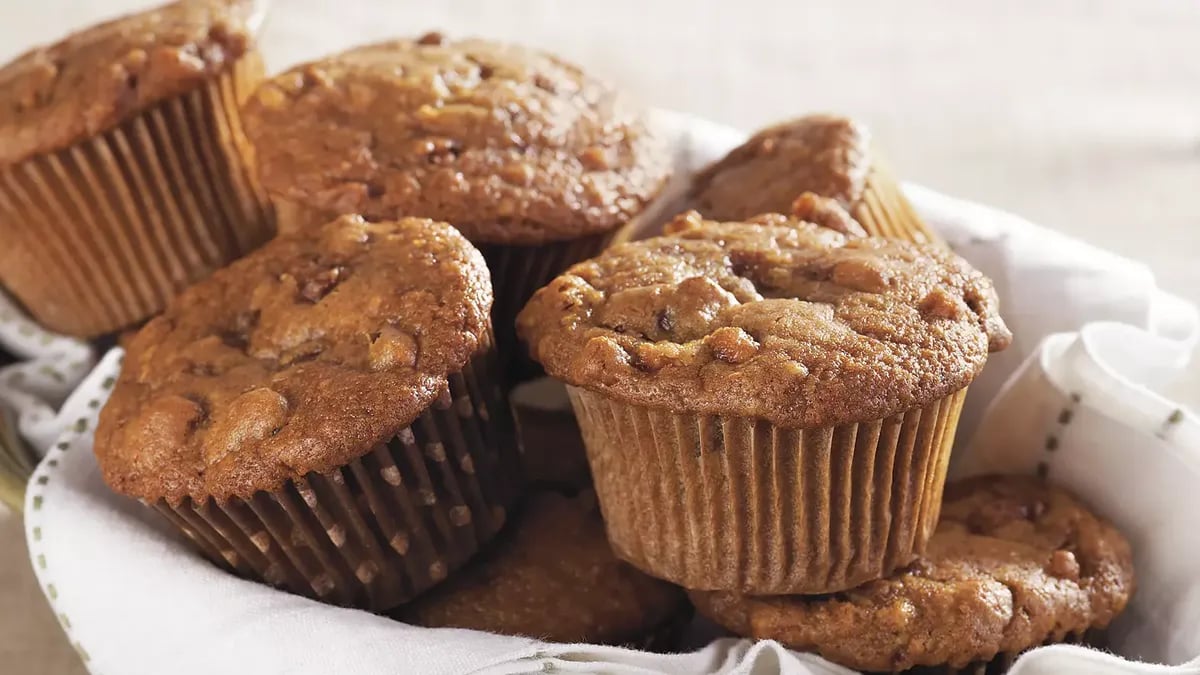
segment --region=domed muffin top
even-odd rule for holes
[[[419,219],[372,223],[348,216],[311,231],[277,239],[186,290],[130,340],[120,376],[100,418],[94,447],[107,482],[118,492],[145,499],[248,497],[308,473],[331,470],[363,455],[407,426],[447,388],[447,376],[461,369],[487,340],[492,293],[483,257],[456,231],[447,225]]]
[[[188,92],[215,75],[225,71],[250,48],[252,40],[246,25],[253,8],[252,0],[182,0],[158,8],[118,18],[77,32],[57,43],[32,49],[0,68],[0,166],[16,163],[36,154],[54,151],[114,128],[141,111],[165,99]]]
[[[965,386],[983,366],[989,351],[1005,348],[1011,337],[997,311],[998,302],[990,281],[958,257],[940,248],[878,238],[849,238],[836,231],[781,216],[766,216],[753,223],[705,222],[694,212],[682,215],[666,228],[669,235],[619,246],[574,266],[536,293],[518,318],[518,330],[533,356],[556,378],[630,403],[690,412],[764,418],[780,426],[809,428],[878,419],[932,402]]]
[[[549,53],[475,39],[452,41],[433,33],[416,40],[394,41],[362,47],[295,68],[262,85],[244,109],[247,133],[256,147],[262,181],[271,194],[329,213],[357,213],[379,218],[414,215],[449,221],[475,243],[536,244],[613,230],[638,215],[666,182],[669,156],[647,127],[642,111],[621,93]]]
[[[715,220],[738,220],[764,213],[789,213],[794,200],[806,192],[837,200],[845,209],[853,209],[864,192],[871,161],[869,134],[864,126],[850,119],[833,115],[815,114],[771,126],[756,133],[745,142],[697,174],[690,189],[688,205]]]

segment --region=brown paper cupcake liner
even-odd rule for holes
[[[924,548],[938,520],[947,466],[964,391],[879,421],[811,429],[787,429],[753,418],[694,415],[623,403],[580,388],[567,387],[579,420],[610,541],[618,555],[646,572],[693,590],[732,590],[749,594],[815,594],[844,590],[887,575],[912,561]]]
[[[450,377],[448,391],[397,436],[345,466],[325,474],[312,473],[272,493],[258,492],[250,499],[186,501],[176,506],[160,500],[153,506],[184,532],[210,560],[238,574],[326,602],[378,611],[393,608],[434,585],[461,566],[498,532],[521,489],[522,475],[507,405],[489,370],[495,363],[487,352]]]
[[[912,241],[920,243],[936,243],[942,241],[916,213],[908,199],[903,195],[898,182],[883,161],[875,158],[868,171],[862,197],[851,213],[870,235]]]
[[[949,666],[923,666],[903,671],[904,675],[1003,675],[1009,671],[1017,659],[1023,652],[1001,653],[989,661],[974,662],[962,668],[956,668]],[[1098,648],[1102,648],[1107,642],[1107,631],[1100,629],[1092,629],[1082,633],[1068,633],[1061,639],[1050,639],[1038,646],[1046,646],[1056,644],[1073,644]]]
[[[157,313],[175,292],[265,241],[271,233],[262,195],[254,181],[249,145],[242,134],[238,106],[247,89],[262,78],[262,62],[256,54],[249,54],[223,75],[190,92],[159,103],[112,130],[55,152],[38,155],[0,170],[0,237],[5,244],[0,252],[0,280],[41,324],[58,332],[92,337],[128,326]]]
[[[547,284],[573,264],[595,256],[608,246],[616,232],[606,232],[563,241],[530,246],[482,244],[478,246],[490,269],[496,296],[492,314],[500,357],[505,365],[506,381],[514,382],[532,378],[542,373],[541,368],[530,359],[518,340],[515,327],[516,316],[536,291]]]

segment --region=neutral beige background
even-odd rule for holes
[[[1193,0],[1010,0],[1004,3],[957,0],[868,0],[809,2],[754,0],[602,0],[594,3],[563,0],[429,0],[359,1],[277,0],[266,25],[263,42],[275,67],[357,42],[439,28],[451,33],[505,38],[551,48],[632,88],[652,104],[690,111],[748,129],[808,110],[832,110],[856,115],[871,125],[902,175],[944,191],[995,204],[1149,263],[1165,286],[1200,303],[1200,52],[1200,3]],[[16,519],[0,516],[0,670],[34,675],[66,673],[73,658],[32,583]],[[145,0],[5,0],[0,3],[0,58],[125,7],[146,6]],[[1193,404],[1200,400],[1200,387],[1193,383],[1176,389]]]

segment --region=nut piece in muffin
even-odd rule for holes
[[[260,176],[277,206],[281,230],[342,213],[358,213],[370,218],[421,216],[449,222],[480,248],[491,269],[497,298],[494,316],[502,355],[514,344],[511,325],[516,313],[533,292],[566,267],[601,250],[620,228],[639,216],[665,183],[669,169],[666,152],[647,126],[644,111],[619,91],[547,52],[476,39],[452,40],[433,33],[423,37],[364,46],[297,67],[266,82],[246,105],[247,130],[260,158]]]
[[[491,374],[494,365],[488,315],[492,298],[485,265],[478,252],[451,226],[423,219],[371,223],[349,216],[296,235],[281,237],[187,290],[129,341],[120,377],[100,417],[94,448],[106,481],[116,491],[153,504],[212,558],[245,575],[326,601],[383,610],[411,597],[447,576],[498,530],[522,480],[506,405]]]
[[[35,48],[0,68],[0,212],[0,280],[41,324],[60,332],[89,337],[128,327],[158,312],[179,289],[264,242],[271,234],[264,196],[260,196],[237,109],[263,72],[249,27],[253,5],[249,0],[185,0],[92,26],[50,46]]]
[[[742,220],[763,213],[789,213],[807,210],[805,192],[836,200],[870,235],[904,239],[919,242],[935,242],[940,240],[916,214],[875,151],[866,126],[848,118],[819,114],[806,116],[764,129],[695,176],[689,192],[688,206],[715,220]]]
[[[743,636],[777,640],[792,648],[814,652],[853,669],[893,672],[920,666],[942,666],[955,669],[1012,658],[1021,652],[1043,644],[1076,639],[1090,631],[1104,628],[1126,607],[1135,587],[1130,545],[1114,527],[1092,513],[1072,495],[1032,477],[977,477],[948,485],[941,520],[925,554],[902,573],[832,596],[751,597],[722,592],[692,592],[692,598],[699,612]]]
[[[589,491],[571,499],[549,491],[530,496],[510,531],[501,536],[494,546],[441,586],[399,610],[399,619],[427,627],[455,627],[512,635],[523,635],[556,642],[651,646],[681,626],[688,615],[685,593],[679,588],[647,576],[616,558],[609,547],[594,496]]]
[[[573,267],[537,293],[518,318],[518,329],[535,359],[568,387],[580,424],[611,541],[618,554],[644,570],[688,588],[734,590],[755,594],[828,592],[850,588],[900,569],[922,550],[936,523],[945,471],[964,390],[993,352],[1010,340],[990,281],[948,250],[881,238],[851,238],[814,224],[775,218],[771,225],[709,222],[687,213],[668,228],[671,235],[618,246]]]

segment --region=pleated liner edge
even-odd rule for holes
[[[252,51],[229,70],[189,92],[158,103],[115,128],[58,151],[37,155],[0,171],[0,253],[0,280],[41,324],[58,332],[89,337],[128,327],[158,312],[177,291],[266,241],[272,235],[269,206],[254,174],[252,151],[242,131],[238,106],[263,75],[262,59]]]
[[[490,346],[462,370],[450,376],[448,390],[409,426],[356,460],[327,474],[311,473],[273,492],[258,492],[250,499],[191,501],[173,505],[161,500],[152,506],[180,529],[207,557],[229,571],[329,603],[380,611],[395,607],[439,582],[465,563],[500,530],[522,487],[521,463],[507,404],[492,376],[495,352]]]
[[[862,196],[851,211],[853,215],[870,235],[936,245],[942,241],[916,213],[910,202],[903,194],[897,181],[884,161],[876,156],[872,161],[866,180]]]
[[[886,576],[912,561],[924,548],[937,523],[950,453],[965,389],[916,409],[877,421],[810,429],[786,429],[752,418],[695,415],[626,404],[577,387],[567,387],[582,430],[610,542],[619,556],[650,574],[695,590],[729,590],[752,594],[815,594],[841,591]]]

